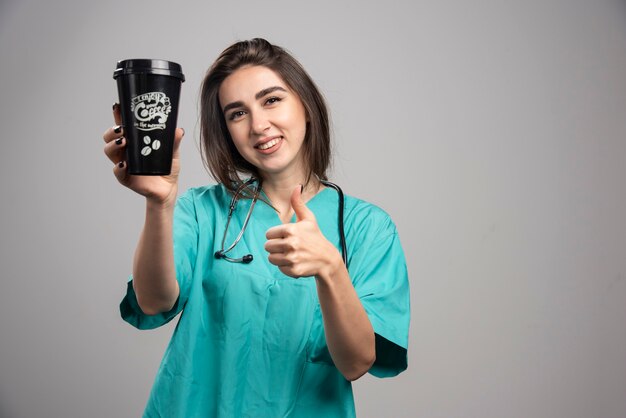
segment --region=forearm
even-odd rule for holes
[[[316,276],[318,295],[322,311],[326,339],[330,354],[336,366],[346,379],[353,381],[365,374],[374,362],[376,357],[374,332],[372,326],[351,282],[348,272],[339,258],[339,264],[325,272]]]
[[[145,223],[135,253],[133,269],[133,285],[137,298],[138,303],[144,313],[149,314],[155,314],[170,310],[178,297],[179,291],[174,262],[173,247],[173,205],[156,204],[147,199]]]

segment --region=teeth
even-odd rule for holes
[[[270,148],[274,146],[280,142],[280,138],[276,138],[266,143],[260,145],[257,147],[261,150],[265,150]]]

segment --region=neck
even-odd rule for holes
[[[291,174],[285,174],[279,175],[267,175],[263,176],[262,190],[269,199],[271,203],[277,210],[281,219],[285,222],[289,222],[293,213],[291,205],[291,197],[295,188],[304,185],[304,189],[302,197],[305,202],[315,195],[320,189],[321,184],[315,176],[312,176],[308,184],[305,184],[306,178],[305,173]]]

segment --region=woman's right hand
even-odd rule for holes
[[[180,128],[176,128],[173,152],[173,158],[171,172],[168,176],[151,176],[129,175],[127,170],[126,153],[126,139],[121,124],[120,106],[116,103],[113,107],[113,112],[114,120],[116,125],[106,130],[103,136],[105,142],[104,151],[107,157],[115,164],[113,170],[115,176],[120,183],[139,194],[146,197],[148,201],[158,205],[169,206],[173,206],[175,202],[177,194],[177,185],[180,168],[179,146],[185,131]]]

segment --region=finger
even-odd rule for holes
[[[113,115],[115,122],[116,125],[122,125],[122,123],[121,112],[119,103],[114,103],[113,106]]]
[[[280,239],[285,237],[288,235],[288,231],[286,227],[288,225],[278,225],[267,230],[266,235],[266,239],[269,240],[276,239]]]
[[[288,251],[292,250],[292,248],[285,240],[281,239],[272,239],[265,242],[264,248],[267,252],[272,253],[285,253]]]
[[[113,168],[114,175],[121,184],[126,185],[128,181],[129,177],[129,175],[127,169],[127,165],[125,161],[120,161],[120,162],[116,164]]]
[[[115,139],[115,141],[111,141],[107,143],[104,147],[104,153],[113,163],[117,163],[123,160],[125,156],[126,143],[126,139],[123,137]]]
[[[173,149],[173,158],[176,158],[175,159],[179,157],[179,150],[180,144],[184,136],[185,132],[183,128],[177,128],[175,131],[175,135]]]
[[[106,130],[103,135],[103,140],[107,143],[108,143],[121,137],[124,135],[122,126],[121,125],[117,125],[112,127],[111,127]]]
[[[268,260],[270,263],[279,267],[287,267],[292,265],[292,263],[286,258],[284,254],[283,254],[277,253],[279,254],[272,254],[268,255]]]
[[[304,277],[304,275],[299,273],[298,270],[291,266],[279,266],[279,270],[284,274],[290,277],[297,279],[303,277]]]
[[[315,220],[315,216],[306,206],[302,198],[302,192],[303,186],[297,186],[293,191],[291,197],[291,205],[296,215],[297,221],[308,220]]]

